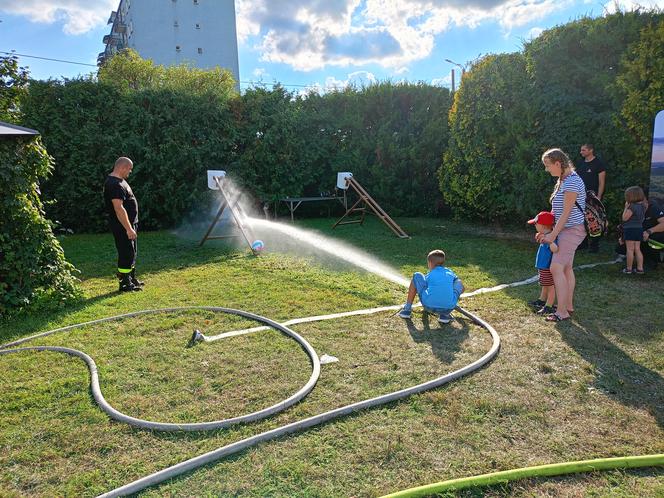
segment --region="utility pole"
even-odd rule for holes
[[[460,85],[465,73],[465,68],[464,66],[449,59],[445,59],[445,62],[447,62],[460,68],[461,70]],[[452,93],[454,93],[455,89],[455,72],[453,68],[452,70]]]

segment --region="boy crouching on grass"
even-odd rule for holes
[[[456,306],[459,298],[464,289],[462,282],[452,270],[444,266],[446,258],[444,251],[440,250],[433,250],[428,254],[427,260],[429,272],[426,276],[419,272],[414,273],[408,292],[406,303],[398,315],[402,318],[411,319],[412,305],[417,294],[426,312],[439,313],[439,323],[448,324],[452,320],[451,313]]]

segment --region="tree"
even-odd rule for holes
[[[653,124],[656,114],[664,108],[664,81],[662,77],[664,73],[664,21],[647,25],[641,32],[640,39],[631,46],[623,61],[623,69],[617,80],[617,88],[624,101],[618,118],[627,129],[635,144],[634,161],[633,167],[636,171],[636,179],[639,184],[646,185],[650,168],[650,160],[653,132]]]
[[[486,56],[475,63],[464,76],[450,113],[450,143],[439,172],[440,186],[445,202],[460,214],[479,216],[486,220],[505,219],[512,216],[528,216],[532,206],[541,204],[541,189],[531,187],[538,183],[541,176],[534,166],[538,160],[533,130],[536,118],[532,85],[526,69],[526,60],[521,53]]]
[[[39,181],[51,173],[53,165],[52,160],[38,138],[0,138],[0,182],[3,186],[3,194],[0,200],[0,250],[0,315],[6,315],[38,301],[46,305],[62,305],[80,295],[74,276],[75,268],[66,261],[61,247],[54,235],[51,223],[45,218],[38,185]],[[16,58],[0,58],[0,83],[2,90],[0,98],[0,117],[4,120],[15,122],[20,116],[18,101],[19,95],[24,91],[27,80],[27,73],[17,65]]]

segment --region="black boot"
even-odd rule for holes
[[[124,274],[119,274],[120,279],[119,288],[119,292],[124,292],[139,291],[143,289],[134,285],[131,279],[131,274],[128,273]]]
[[[137,279],[135,275],[135,268],[133,268],[130,274],[131,276],[131,280],[134,286],[137,287],[142,288],[145,284],[144,282]]]

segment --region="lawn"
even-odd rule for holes
[[[430,482],[519,467],[583,459],[664,452],[664,318],[663,268],[642,277],[621,275],[616,264],[578,271],[576,310],[573,321],[550,325],[531,312],[526,303],[539,293],[536,283],[462,300],[461,305],[491,323],[502,337],[500,355],[484,369],[442,388],[328,423],[304,432],[262,444],[143,492],[144,496],[375,496]],[[79,359],[56,353],[24,353],[0,356],[0,496],[94,496],[191,457],[255,434],[341,406],[423,382],[468,364],[489,350],[491,339],[487,332],[463,317],[442,328],[417,311],[411,324],[387,312],[292,326],[319,352],[339,357],[339,362],[323,365],[320,379],[311,394],[290,409],[259,422],[211,432],[168,433],[140,430],[109,420],[91,398],[87,368]],[[267,251],[258,258],[214,240],[199,249],[196,237],[157,232],[140,234],[138,270],[147,283],[144,292],[119,295],[113,274],[115,251],[110,235],[75,235],[62,240],[67,257],[80,269],[85,298],[80,304],[56,312],[24,314],[0,323],[0,343],[59,327],[138,310],[186,306],[219,306],[246,310],[278,321],[402,303],[406,291],[396,284],[329,259]],[[82,328],[29,341],[28,345],[60,345],[81,349],[96,360],[105,397],[114,407],[133,416],[168,422],[208,421],[240,415],[276,403],[299,389],[311,375],[309,361],[297,343],[272,330],[186,347],[193,328],[210,335],[259,324],[220,313],[189,311],[154,314]],[[372,254],[405,275],[424,270],[427,251],[442,247],[469,291],[532,277],[535,249],[531,231],[480,227],[444,219],[397,219],[412,239],[400,240],[376,220],[331,231],[329,219],[297,220],[297,224],[345,241]],[[664,496],[664,468],[521,481],[459,496]],[[606,240],[601,255],[578,255],[577,264],[612,260],[613,253]]]

